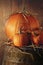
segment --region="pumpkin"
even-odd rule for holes
[[[41,30],[40,31],[40,26],[39,22],[36,18],[31,15],[29,16],[30,15],[27,16],[30,23],[30,27],[31,33],[32,34],[31,37],[32,40],[35,45],[38,45],[40,36]]]
[[[11,16],[10,16],[5,25],[5,30],[6,34],[10,40],[11,39],[14,43],[14,45],[18,46],[27,45],[28,41],[29,43],[28,37],[26,32],[28,32],[26,31],[30,29],[30,27],[29,22],[26,15],[21,13],[17,13],[19,14],[15,14]],[[16,40],[16,41],[15,42],[15,40]]]
[[[37,20],[32,16],[26,15],[22,13],[16,13],[18,14],[11,15],[8,19],[5,25],[5,30],[6,34],[10,40],[11,39],[13,41],[15,46],[23,46],[28,44],[29,42],[29,35],[28,37],[27,32],[32,34],[32,37],[33,41],[35,36],[31,33],[35,30],[33,29],[35,29],[39,28],[39,24]]]
[[[27,21],[26,15],[25,15],[21,13],[17,13],[19,14],[15,14],[11,16],[10,16],[5,25],[5,30],[6,34],[10,40],[11,39],[12,39],[16,33],[20,33],[20,29],[21,30],[24,32],[26,32],[29,26],[28,19]]]

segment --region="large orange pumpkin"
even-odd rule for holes
[[[17,13],[19,14],[15,14],[9,17],[9,19],[8,19],[6,24],[5,25],[5,31],[9,39],[11,39],[14,43],[15,46],[20,46],[27,45],[29,42],[29,38],[27,34],[28,33],[26,32],[31,33],[35,30],[33,29],[38,29],[39,28],[39,24],[37,20],[32,16],[26,15],[22,13]],[[32,33],[32,35],[34,41],[34,37],[35,37]]]
[[[10,16],[5,25],[5,29],[6,35],[7,35],[9,39],[13,40],[14,44],[14,45],[19,46],[25,45],[26,43],[26,46],[29,41],[28,38],[26,31],[27,32],[28,29],[29,31],[30,27],[29,22],[25,14],[19,13],[17,14],[13,14],[15,15]],[[16,41],[15,42],[15,40],[16,40]],[[23,42],[23,40],[24,40],[24,41]]]
[[[11,16],[10,16],[5,25],[5,31],[9,39],[12,39],[16,33],[20,33],[20,30],[23,30],[21,31],[26,32],[28,28],[29,27],[30,27],[28,22],[28,18],[27,20],[26,15],[19,13],[20,14],[15,14]]]

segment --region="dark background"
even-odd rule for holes
[[[0,44],[3,44],[6,40],[7,42],[7,38],[4,31],[4,26],[6,22],[6,21],[10,15],[15,13],[18,12],[23,12],[24,7],[25,7],[25,11],[26,11],[34,16],[38,19],[41,24],[42,27],[43,25],[43,0],[0,0]]]

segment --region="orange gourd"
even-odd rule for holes
[[[32,16],[26,15],[22,13],[18,13],[16,14],[15,14],[11,16],[10,16],[5,25],[5,30],[6,34],[10,40],[11,39],[13,41],[15,46],[19,46],[20,47],[26,45],[28,45],[29,41],[29,36],[28,38],[27,32],[30,33],[34,32],[33,31],[34,29],[39,28],[39,24],[37,20]],[[33,33],[32,36],[34,38],[34,37]],[[33,40],[34,40],[34,39],[33,39]]]
[[[19,13],[17,14],[13,14],[15,15],[10,16],[5,25],[5,30],[6,34],[10,40],[11,39],[14,43],[14,45],[19,46],[27,45],[28,41],[29,41],[28,38],[27,33],[26,33],[29,28],[30,27],[29,22],[25,14]],[[15,42],[15,40],[16,40],[16,41]]]
[[[15,14],[11,16],[10,16],[5,25],[5,30],[6,34],[10,40],[11,39],[12,39],[16,33],[20,33],[20,29],[21,29],[25,32],[26,32],[29,26],[28,20],[26,20],[26,15],[25,15],[21,13],[17,13],[19,14]]]

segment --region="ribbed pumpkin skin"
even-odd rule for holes
[[[30,26],[29,23],[28,19],[27,19],[26,15],[25,15],[21,13],[17,13],[19,14],[15,14],[10,17],[9,18],[7,21],[7,23],[5,25],[5,30],[6,34],[10,40],[11,39],[14,43],[14,45],[19,46],[27,45],[27,44],[29,41],[28,37],[26,32],[28,31]],[[20,29],[22,29],[23,33],[20,32]]]
[[[6,24],[5,25],[5,30],[6,34],[10,40],[11,39],[12,39],[15,34],[20,32],[20,28],[24,28],[22,29],[26,32],[29,26],[29,24],[26,20],[25,18],[26,16],[24,18],[24,14],[23,16],[20,12],[19,14],[15,14],[13,15],[8,19]]]
[[[19,46],[27,45],[29,43],[29,39],[27,38],[29,38],[27,34],[27,31],[29,34],[29,31],[32,35],[32,38],[30,39],[33,39],[33,42],[35,37],[33,33],[34,31],[34,29],[39,28],[39,22],[32,16],[27,15],[20,13],[17,14],[15,14],[9,17],[9,19],[8,19],[6,24],[5,25],[5,29],[6,35],[7,35],[9,39],[13,40],[14,44],[14,45]],[[20,30],[24,32],[22,34],[20,31]],[[38,42],[34,43],[37,44],[37,43]],[[24,35],[24,33],[25,33],[25,34]],[[36,38],[37,40],[37,37]],[[16,40],[16,41],[15,42],[15,40]]]
[[[33,30],[40,27],[39,21],[34,17],[35,16],[29,15],[31,16],[27,15],[28,20],[30,23],[30,28]]]

